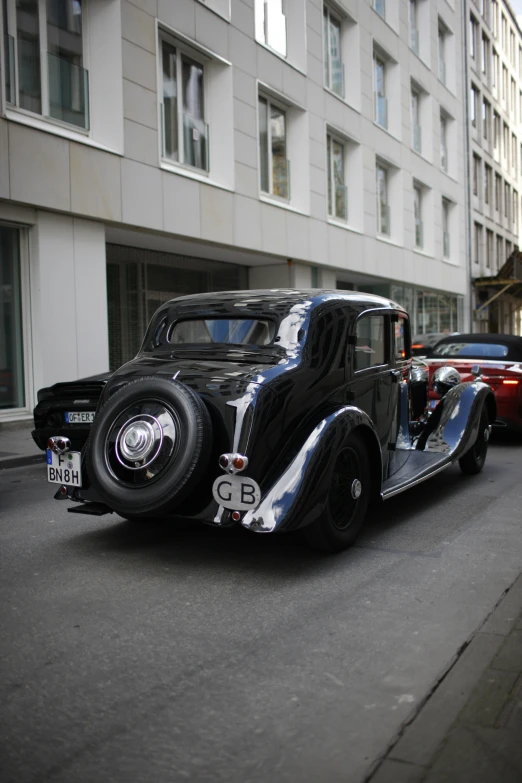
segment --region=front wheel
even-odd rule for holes
[[[370,467],[367,449],[362,439],[356,434],[351,434],[335,456],[327,502],[320,518],[304,529],[303,533],[308,543],[312,548],[329,552],[341,551],[354,543],[362,527],[367,511],[370,498]]]
[[[470,475],[478,474],[483,468],[486,459],[490,434],[489,425],[489,419],[487,409],[483,408],[479,424],[479,431],[475,443],[459,460],[459,465],[463,473]]]

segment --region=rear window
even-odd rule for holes
[[[195,319],[181,321],[175,324],[170,335],[170,343],[175,345],[192,344],[202,344],[206,345],[216,343],[220,344],[265,346],[271,343],[275,336],[276,326],[272,321],[260,319]]]
[[[508,346],[500,344],[486,343],[460,342],[455,342],[439,344],[434,348],[432,356],[441,356],[457,358],[503,358],[507,356],[508,352]]]

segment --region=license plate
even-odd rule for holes
[[[256,482],[248,477],[235,474],[224,474],[216,479],[213,485],[213,496],[216,502],[223,507],[230,510],[246,511],[257,507],[261,498],[260,488]]]
[[[94,412],[65,412],[65,420],[67,424],[92,423],[94,420],[95,415]]]
[[[81,452],[65,452],[59,455],[47,448],[47,459],[48,481],[52,483],[57,483],[68,486],[81,487],[82,483],[81,468]]]

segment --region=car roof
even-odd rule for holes
[[[503,345],[508,348],[508,352],[507,356],[501,358],[513,361],[522,361],[522,337],[513,335],[497,334],[476,334],[469,333],[463,334],[447,335],[438,342],[435,349],[439,346],[454,343],[490,344]]]
[[[176,318],[210,314],[219,317],[246,315],[254,312],[260,315],[284,316],[296,305],[308,305],[312,310],[330,302],[342,302],[353,308],[354,313],[375,309],[406,312],[398,303],[386,298],[361,292],[320,289],[262,289],[256,290],[228,291],[196,294],[178,297],[169,301],[160,310],[168,309],[171,316]]]

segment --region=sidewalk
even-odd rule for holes
[[[372,783],[522,783],[522,574],[507,592],[476,634],[457,656],[454,663],[434,689],[413,719],[395,740],[378,766],[366,780]]]
[[[23,422],[3,423],[0,426],[0,470],[27,465],[45,461],[45,452],[39,449],[32,439],[31,431],[34,427],[33,420],[28,420]]]

